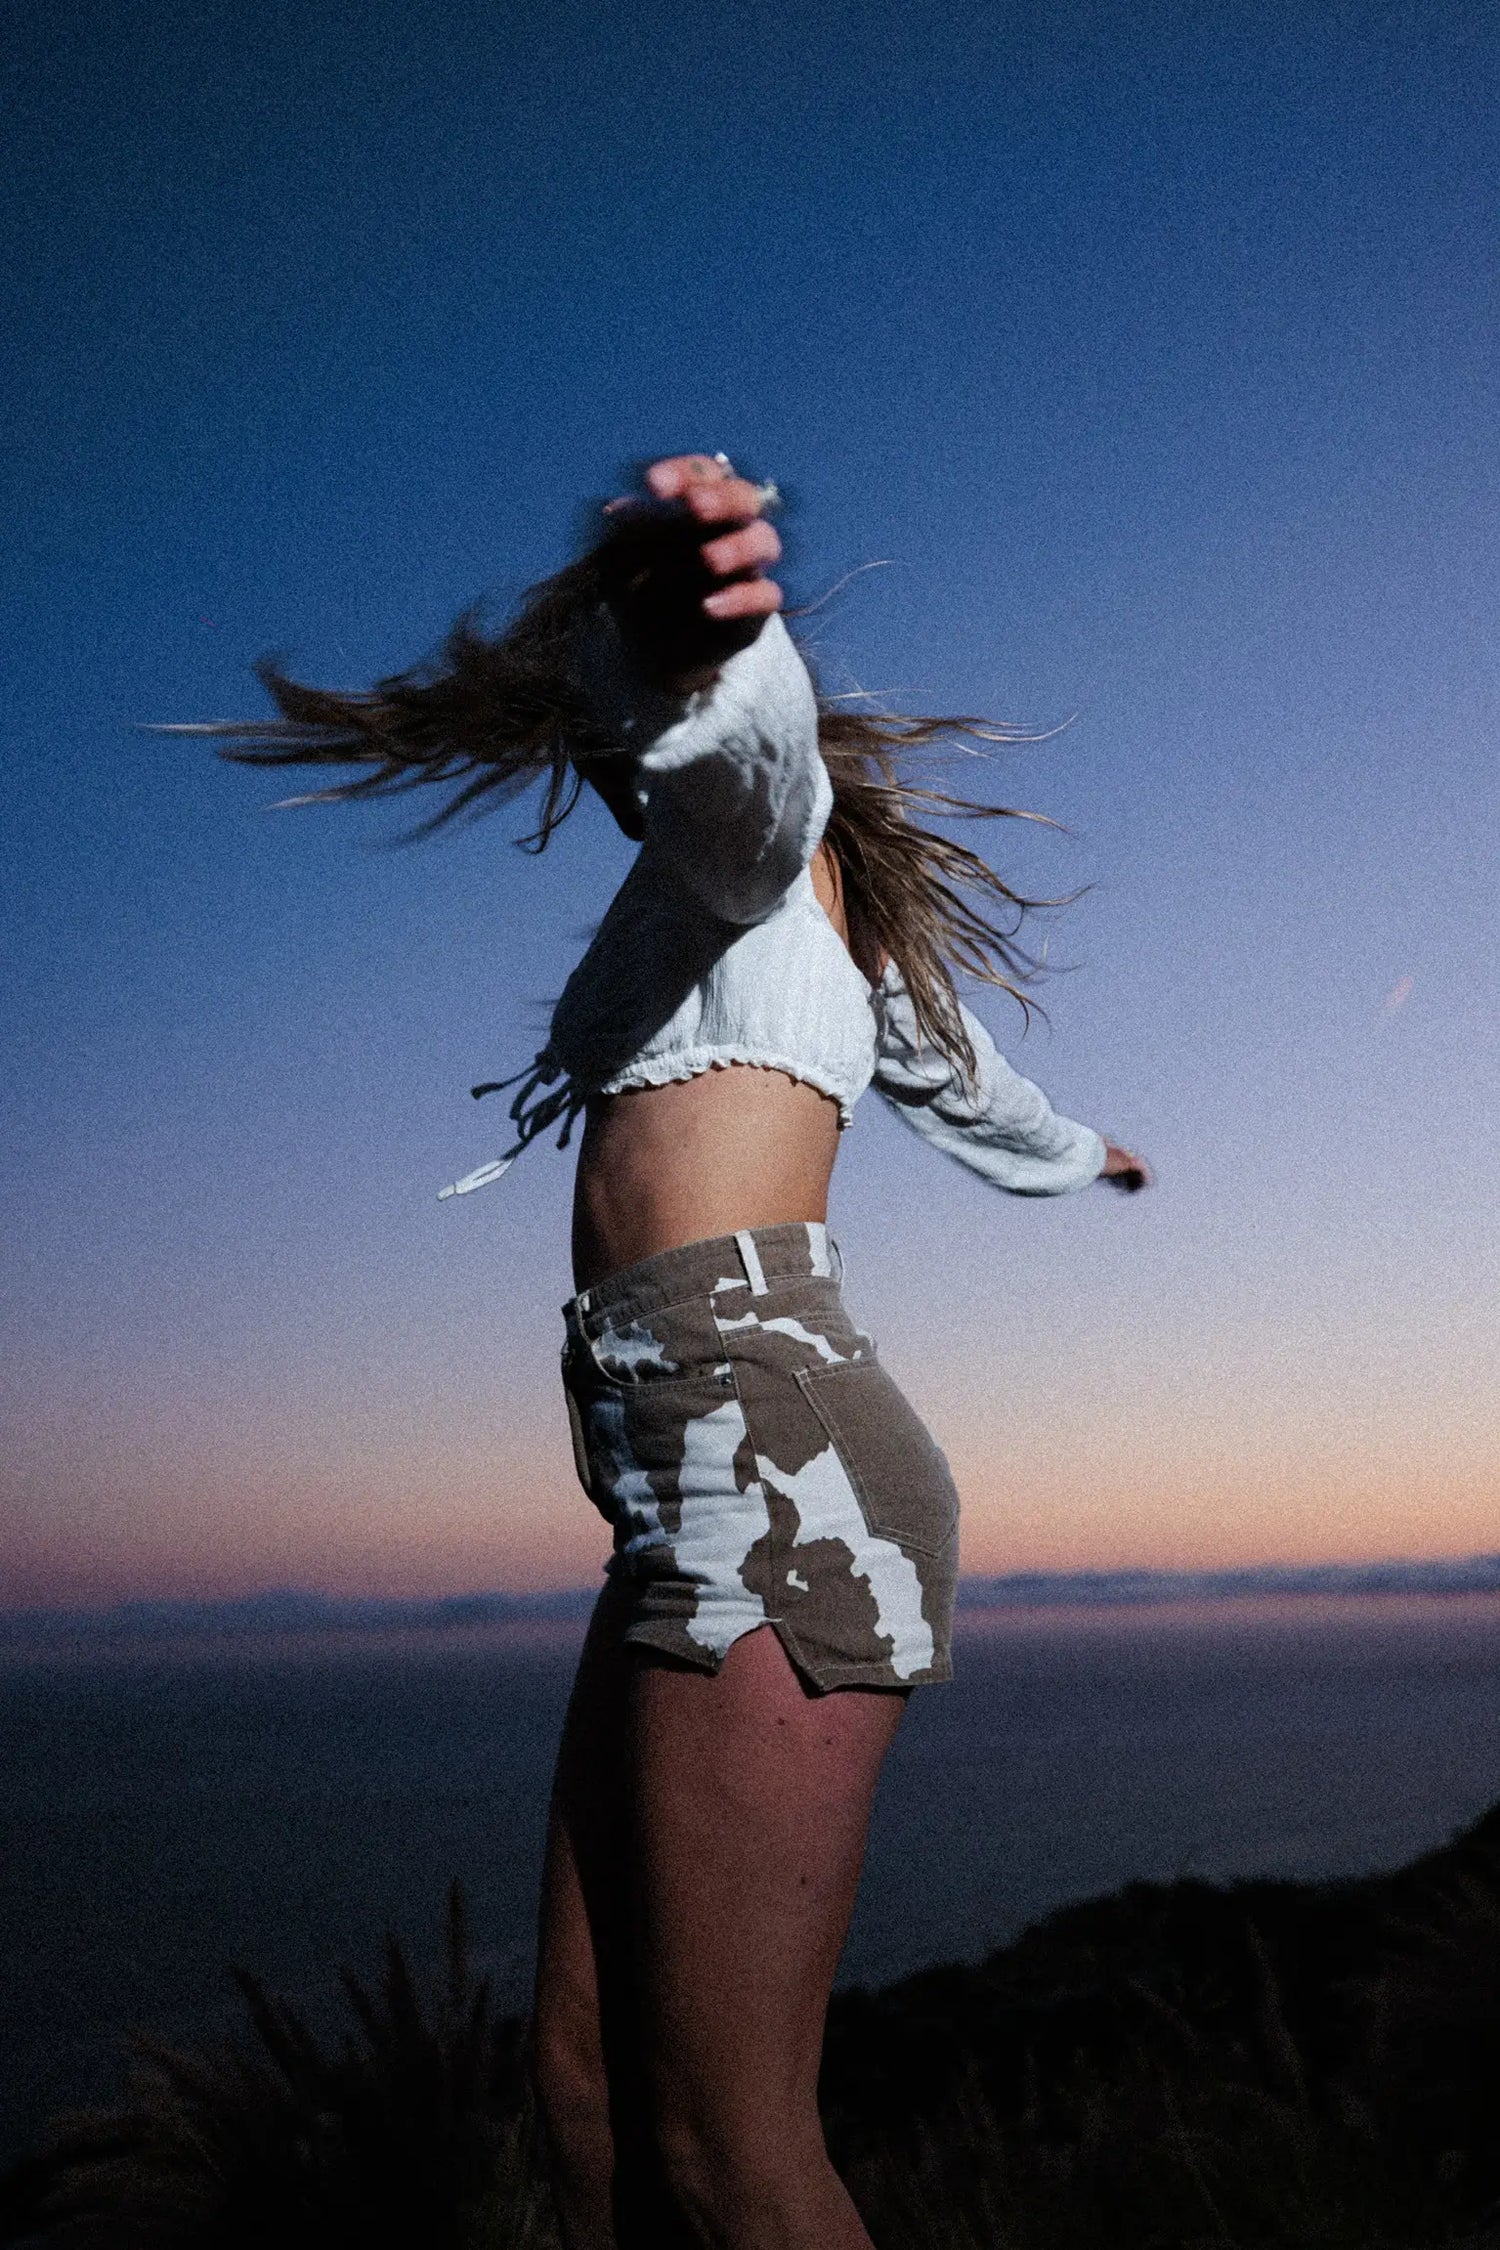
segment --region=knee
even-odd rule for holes
[[[697,2239],[713,2243],[723,2240],[729,2204],[737,2189],[731,2186],[731,2174],[742,2171],[737,2144],[729,2135],[706,2129],[702,2120],[683,2115],[668,2115],[657,2120],[654,2137],[662,2179],[672,2200]]]
[[[771,2116],[708,2114],[699,2106],[673,2106],[658,2116],[655,2131],[658,2160],[670,2195],[697,2238],[709,2245],[759,2241],[772,2215],[797,2206],[827,2159],[818,2122]]]
[[[532,2083],[546,2138],[557,2160],[570,2167],[595,2165],[599,2149],[610,2140],[610,2102],[604,2068],[597,2041],[584,2026],[574,2024],[556,2010],[540,2011],[533,2023],[530,2055]]]

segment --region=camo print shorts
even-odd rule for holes
[[[853,1685],[902,1687],[949,1678],[959,1500],[945,1459],[841,1303],[839,1253],[822,1225],[796,1222],[698,1242],[645,1260],[583,1293],[565,1307],[564,1379],[579,1477],[613,1530],[610,1585],[627,1613],[626,1638],[713,1671],[738,1638],[770,1623],[802,1676],[818,1691]]]

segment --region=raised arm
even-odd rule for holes
[[[765,620],[782,607],[782,589],[767,569],[781,557],[781,541],[764,512],[777,499],[775,488],[737,475],[724,456],[682,455],[657,460],[645,471],[646,494],[620,498],[606,505],[607,537],[598,551],[609,603],[644,675],[674,695],[710,684],[717,669],[733,654],[753,642]]]
[[[817,707],[810,680],[777,614],[781,589],[762,569],[780,555],[778,535],[760,514],[769,492],[704,456],[684,456],[655,464],[647,473],[648,499],[612,504],[613,531],[599,552],[608,599],[583,660],[590,700],[601,722],[629,757],[612,771],[602,759],[584,768],[628,829],[640,835],[666,873],[726,920],[745,924],[765,918],[815,851],[832,805],[831,784],[819,753]]]
[[[1103,1177],[1126,1189],[1149,1184],[1149,1172],[1140,1159],[1106,1141],[1099,1133],[1056,1113],[1038,1087],[1014,1071],[995,1048],[987,1030],[966,1008],[962,1011],[977,1063],[974,1086],[966,1086],[955,1066],[929,1044],[920,1044],[912,1004],[894,964],[888,965],[874,996],[879,1040],[873,1085],[910,1127],[929,1143],[1007,1193],[1048,1196],[1076,1191]]]

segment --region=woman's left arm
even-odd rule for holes
[[[1148,1186],[1151,1174],[1142,1160],[1087,1127],[1057,1113],[1037,1085],[1018,1074],[998,1052],[986,1028],[966,1007],[960,1010],[977,1061],[973,1081],[966,1084],[955,1066],[920,1035],[912,1002],[894,965],[888,963],[875,993],[878,1033],[874,1087],[916,1133],[993,1185],[1013,1194],[1046,1196],[1075,1192],[1100,1179],[1127,1190]]]

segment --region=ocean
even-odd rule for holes
[[[463,1880],[481,1962],[519,2007],[525,2000],[548,1774],[582,1627],[568,1619],[421,1632],[295,1633],[18,1657],[0,1663],[0,2151],[28,2146],[58,2109],[109,2098],[120,2083],[119,2039],[132,2026],[180,2043],[221,2040],[239,2018],[225,1965],[239,1962],[331,2023],[338,1963],[373,1969],[382,1932],[395,1929],[422,1963],[435,1958],[448,1883]],[[918,1692],[886,1768],[841,1982],[882,1983],[941,1960],[977,1958],[1056,1906],[1140,1879],[1349,1876],[1395,1865],[1440,1843],[1500,1797],[1500,1594],[961,1612],[954,1686]]]

